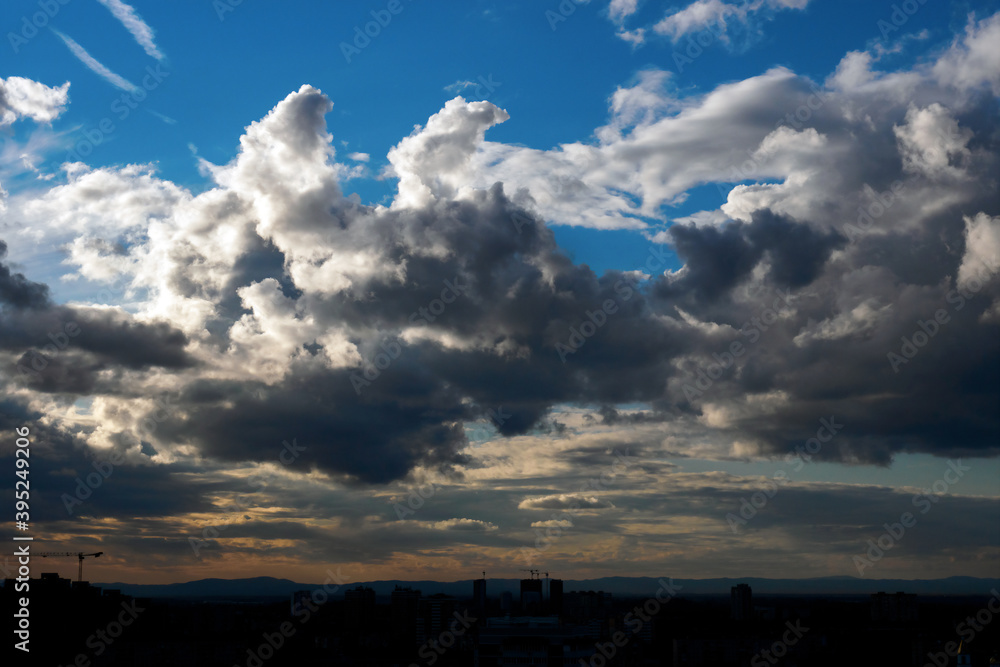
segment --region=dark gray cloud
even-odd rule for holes
[[[10,354],[5,365],[7,374],[18,378],[35,390],[51,393],[89,394],[97,389],[97,374],[104,370],[140,370],[155,367],[182,369],[192,366],[194,362],[185,349],[189,340],[182,332],[166,322],[139,322],[126,312],[58,305],[51,302],[47,285],[30,281],[21,273],[13,274],[5,263],[0,263],[0,350]],[[7,245],[0,240],[0,259],[6,255]],[[106,382],[99,392],[109,391]]]
[[[48,393],[141,396],[137,379],[147,369],[179,370],[219,364],[214,374],[176,373],[179,409],[167,415],[149,446],[194,444],[208,457],[229,462],[274,460],[283,441],[296,438],[310,449],[292,465],[366,483],[388,483],[425,464],[447,471],[469,462],[463,425],[504,411],[493,423],[503,437],[549,427],[551,408],[569,403],[599,409],[605,425],[651,425],[709,415],[716,433],[778,456],[813,436],[820,418],[835,416],[846,426],[820,458],[886,464],[896,452],[997,454],[998,355],[995,278],[955,304],[961,269],[971,256],[967,218],[1000,215],[993,175],[998,156],[996,101],[987,95],[961,97],[923,72],[915,76],[913,105],[903,103],[884,81],[854,89],[837,79],[822,89],[780,68],[692,101],[677,116],[653,114],[626,136],[621,126],[588,155],[611,164],[631,160],[646,175],[643,196],[659,202],[733,171],[725,156],[767,146],[754,175],[769,182],[734,188],[724,209],[730,220],[673,225],[665,235],[684,267],[643,281],[617,270],[598,275],[564,255],[525,192],[505,192],[503,182],[462,194],[485,130],[507,116],[493,105],[455,100],[389,154],[403,206],[368,207],[344,197],[330,163],[325,121],[331,103],[309,85],[288,97],[265,120],[251,127],[238,159],[220,169],[219,187],[190,201],[155,241],[129,247],[136,264],[161,256],[163,281],[140,286],[177,300],[177,326],[144,322],[110,311],[52,306],[43,299],[45,288],[9,275],[8,302],[36,305],[6,308],[0,347],[23,365],[70,316],[81,328],[72,345],[26,386]],[[950,319],[913,358],[894,367],[887,358],[942,308]],[[867,232],[848,232],[862,207],[903,181],[904,192]],[[735,342],[745,350],[705,385],[698,375],[722,363]],[[690,176],[669,178],[693,147],[687,136],[700,137]],[[807,123],[777,127],[798,108],[808,110]],[[633,403],[651,409],[626,417],[617,409]],[[222,228],[229,233],[224,247],[204,231]],[[278,368],[262,374],[260,359]],[[726,108],[726,120],[708,112]]]
[[[0,304],[20,309],[44,307],[50,304],[47,285],[29,281],[22,273],[12,273],[5,263],[0,262]],[[5,242],[0,239],[0,260],[5,258],[8,250]]]

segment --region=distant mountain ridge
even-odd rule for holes
[[[758,578],[672,579],[673,583],[679,586],[679,596],[712,595],[728,595],[731,587],[739,583],[748,583],[756,596],[779,595],[866,595],[880,591],[891,592],[903,591],[920,595],[990,595],[991,590],[1000,588],[1000,580],[958,576],[934,580],[861,579],[843,576],[806,579],[774,579]],[[286,598],[296,591],[320,588],[322,584],[297,582],[269,577],[227,580],[215,578],[163,585],[148,585],[121,583],[94,583],[102,588],[119,589],[125,594],[137,597],[162,598]],[[660,585],[655,577],[607,577],[587,580],[564,580],[564,591],[599,590],[610,592],[616,596],[641,597],[655,594]],[[407,586],[421,590],[424,595],[442,593],[459,597],[472,597],[472,579],[453,582],[386,580],[343,584],[332,596],[336,600],[347,589],[361,585],[371,587],[378,596],[389,596],[396,586]],[[488,596],[494,597],[505,591],[518,594],[520,579],[487,579]]]

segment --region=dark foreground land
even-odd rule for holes
[[[324,665],[411,666],[590,665],[594,667],[625,665],[658,666],[800,666],[945,667],[958,664],[987,667],[1000,653],[1000,594],[969,597],[889,595],[826,597],[806,596],[756,597],[740,610],[730,597],[678,595],[661,604],[654,599],[614,597],[599,591],[568,591],[554,598],[529,598],[523,609],[517,596],[479,600],[439,594],[428,596],[406,589],[379,597],[370,589],[341,590],[321,602],[305,594],[286,599],[142,599],[62,579],[32,580],[30,611],[30,661],[20,652],[4,664],[99,666],[279,667]],[[9,580],[0,593],[4,616],[9,620],[19,607]],[[18,639],[7,632],[8,649]]]

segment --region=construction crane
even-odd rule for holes
[[[537,579],[540,572],[539,570],[533,569],[526,569],[522,568],[521,571],[527,571],[531,574],[529,578],[536,579]]]
[[[77,556],[79,563],[78,578],[78,582],[82,582],[83,566],[84,557],[100,557],[104,552],[89,553],[77,552],[43,552],[35,555],[43,557],[62,557]]]

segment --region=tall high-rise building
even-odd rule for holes
[[[420,607],[421,591],[405,587],[396,586],[390,597],[390,611],[392,634],[398,639],[416,643],[419,637],[423,635],[423,624],[420,618]]]
[[[448,624],[454,620],[454,615],[457,609],[457,602],[454,597],[439,593],[421,600],[422,616],[427,637],[437,637],[448,629]]]
[[[871,604],[871,620],[878,622],[909,622],[918,620],[917,594],[908,594],[900,591],[894,594],[888,594],[884,592],[879,592],[870,596]]]
[[[563,580],[559,579],[553,579],[550,581],[549,594],[549,601],[548,601],[550,613],[555,614],[561,614],[563,609]]]
[[[351,633],[369,629],[374,622],[375,618],[376,600],[375,591],[369,587],[357,586],[356,588],[347,590],[345,594],[345,623]]]
[[[475,608],[481,611],[486,609],[486,579],[484,578],[473,580],[474,587],[473,594],[473,603]]]
[[[739,621],[749,620],[753,618],[752,591],[751,587],[747,584],[739,584],[731,589],[731,619]]]
[[[539,579],[522,579],[520,582],[520,601],[522,613],[531,614],[536,614],[541,612],[542,600],[542,581]]]

